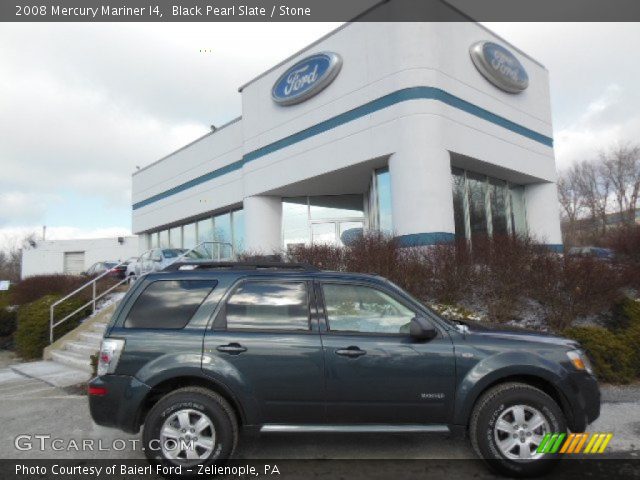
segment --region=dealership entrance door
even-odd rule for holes
[[[347,194],[343,195],[331,195],[282,198],[283,241],[285,248],[295,245],[324,244],[341,246],[362,235],[363,231],[367,228],[364,195],[360,194]]]
[[[329,222],[311,221],[311,240],[313,244],[326,244],[340,246],[347,244],[362,235],[364,227],[364,221],[360,220],[353,221],[333,221]]]

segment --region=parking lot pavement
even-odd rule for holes
[[[0,445],[0,458],[13,459],[63,458],[76,459],[143,459],[138,435],[130,435],[95,425],[89,415],[86,396],[52,386],[38,380],[27,378],[6,369],[0,369],[0,376],[0,423],[3,427]],[[269,434],[256,439],[245,437],[241,439],[237,453],[238,459],[363,459],[467,459],[476,458],[466,439],[431,435],[401,435]],[[635,457],[640,449],[640,386],[636,385],[622,390],[603,388],[605,402],[600,419],[589,427],[589,431],[614,432],[614,437],[608,449],[610,456]],[[63,451],[53,451],[50,442],[45,439],[45,448],[41,451],[36,434],[62,439]],[[77,451],[69,446],[73,442],[79,444],[84,440],[93,440],[93,450]],[[31,436],[19,446],[25,448],[30,442],[33,448],[22,450],[16,447],[16,438],[21,435]],[[126,448],[120,449],[123,440]]]

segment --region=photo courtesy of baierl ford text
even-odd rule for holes
[[[0,341],[0,479],[154,480],[183,478],[337,480],[454,478],[480,480],[519,478],[578,480],[640,479],[640,96],[639,92],[640,4],[634,0],[577,0],[522,2],[503,0],[261,0],[257,3],[237,0],[92,0],[18,0],[0,5]]]

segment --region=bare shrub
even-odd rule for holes
[[[529,277],[531,281],[531,296],[539,302],[545,311],[549,326],[556,331],[561,331],[570,326],[577,317],[598,314],[608,309],[622,297],[621,289],[625,286],[626,276],[614,265],[588,257],[579,257],[544,255],[539,255],[533,264]]]
[[[287,261],[307,263],[322,269],[329,270],[344,271],[344,256],[345,252],[342,248],[330,245],[319,244],[315,245],[296,245],[291,247],[285,256]]]
[[[610,232],[608,236],[604,239],[603,244],[608,247],[614,250],[619,257],[624,260],[631,261],[637,264],[640,264],[640,225],[630,225],[621,227]]]
[[[546,255],[550,252],[541,252],[541,247],[528,237],[512,236],[495,236],[491,239],[478,239],[473,242],[473,261],[477,265],[474,289],[485,304],[490,322],[504,322],[512,320],[521,306],[523,300],[529,293],[531,279],[530,274],[533,262],[541,254]]]
[[[16,284],[11,291],[11,303],[18,305],[23,305],[37,300],[46,295],[65,295],[78,288],[90,280],[89,277],[73,275],[54,274],[56,275],[42,275],[29,277]],[[91,288],[86,288],[83,296],[88,300],[91,293]]]
[[[472,249],[466,241],[426,247],[401,247],[395,239],[382,233],[369,233],[346,248],[324,245],[296,246],[287,255],[287,260],[309,263],[324,269],[379,274],[389,279],[420,299],[451,305],[462,302],[486,310],[490,321],[503,322],[516,320],[525,300],[537,300],[546,316],[549,327],[556,331],[562,331],[581,316],[598,314],[610,308],[620,297],[622,288],[628,285],[629,280],[625,269],[593,258],[565,257],[552,252],[530,238],[504,236],[491,239],[474,239]]]
[[[474,294],[474,288],[477,278],[477,271],[475,267],[466,241],[459,241],[452,244],[444,245],[436,245],[428,248],[424,259],[427,263],[429,273],[427,290],[422,293],[421,298],[431,298],[440,303],[449,304],[454,304]]]

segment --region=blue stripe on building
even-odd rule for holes
[[[244,164],[262,157],[370,114],[405,101],[416,100],[436,100],[482,119],[549,147],[553,147],[553,139],[509,120],[480,107],[438,88],[423,86],[403,89],[393,92],[284,138],[245,154],[242,159],[196,178],[134,204],[133,209],[135,210],[223,175],[242,168]]]

